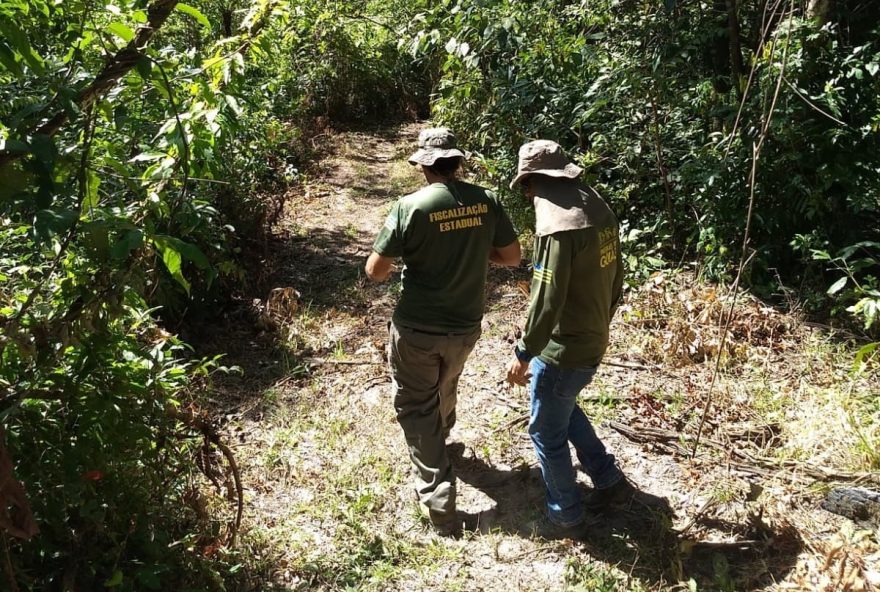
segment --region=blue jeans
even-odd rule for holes
[[[585,414],[576,403],[577,395],[592,379],[598,367],[562,369],[535,357],[531,363],[532,376],[529,386],[531,409],[529,432],[534,445],[545,484],[549,518],[561,526],[573,525],[584,519],[583,503],[577,484],[568,443],[572,443],[583,468],[587,472],[597,490],[614,486],[623,476],[612,455],[608,453]]]

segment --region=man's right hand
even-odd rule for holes
[[[529,371],[529,362],[519,360],[518,358],[514,357],[508,366],[507,373],[507,381],[512,384],[523,386],[527,385],[531,375]]]

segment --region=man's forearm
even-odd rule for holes
[[[385,257],[374,252],[369,257],[365,266],[365,271],[369,279],[375,282],[383,282],[387,280],[393,271],[393,258]]]
[[[515,267],[519,266],[521,262],[521,248],[518,240],[516,240],[509,245],[502,247],[492,247],[489,253],[489,260],[494,263],[502,266]]]

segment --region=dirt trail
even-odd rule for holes
[[[419,129],[411,125],[380,134],[346,132],[333,137],[330,155],[321,162],[320,173],[291,198],[277,238],[272,244],[272,286],[299,291],[295,303],[273,303],[271,295],[254,304],[255,315],[266,314],[277,322],[276,332],[256,334],[249,326],[222,338],[230,360],[245,367],[245,377],[218,380],[216,396],[238,438],[237,450],[247,490],[244,542],[250,565],[257,565],[253,589],[495,590],[611,590],[674,589],[692,578],[704,589],[760,590],[790,573],[803,546],[797,535],[752,517],[744,502],[719,519],[717,486],[729,484],[729,476],[716,478],[708,467],[652,453],[651,446],[636,444],[597,421],[597,430],[643,493],[629,510],[599,520],[587,543],[535,541],[522,532],[524,525],[541,514],[544,494],[526,430],[527,392],[505,388],[502,376],[515,326],[524,319],[525,299],[517,283],[528,278],[528,270],[492,270],[482,338],[467,365],[460,384],[458,419],[450,447],[459,481],[459,509],[475,516],[479,528],[457,541],[436,536],[418,514],[411,487],[405,443],[394,418],[384,359],[386,328],[398,288],[396,278],[382,286],[366,280],[361,269],[392,200],[420,185],[420,179],[405,162]],[[586,396],[596,420],[617,418],[620,401],[650,391],[652,383],[691,380],[621,359],[631,343],[617,343],[608,359],[621,361],[621,366],[606,365]],[[720,532],[716,547],[680,532]],[[775,536],[773,553],[762,543]],[[718,519],[714,525],[699,522],[708,516]],[[636,413],[658,413],[643,405]],[[735,544],[724,546],[722,533]]]

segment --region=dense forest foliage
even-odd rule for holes
[[[574,156],[623,220],[629,279],[634,283],[663,267],[692,266],[703,278],[731,280],[740,272],[753,291],[876,336],[880,298],[880,6],[866,0],[707,0],[459,1],[427,2],[240,0],[115,0],[0,0],[0,408],[3,430],[0,469],[3,582],[13,589],[200,589],[236,579],[237,563],[231,547],[237,520],[209,519],[190,502],[208,464],[229,462],[213,424],[199,406],[215,372],[227,372],[222,358],[202,359],[175,336],[181,324],[205,321],[252,282],[252,262],[280,212],[284,193],[310,171],[316,137],[329,128],[426,117],[453,128],[472,155],[472,172],[498,188],[525,230],[528,214],[520,198],[506,190],[521,142],[540,137],[558,140]]]

